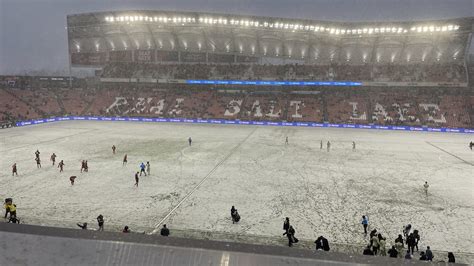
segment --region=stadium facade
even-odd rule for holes
[[[199,62],[226,63],[290,63],[323,65],[336,64],[362,65],[367,64],[416,64],[429,64],[436,62],[464,64],[468,57],[468,49],[473,26],[473,18],[433,21],[352,23],[264,17],[187,12],[149,11],[119,11],[115,12],[101,12],[71,15],[67,17],[69,52],[72,66],[102,66],[110,62],[134,62],[145,63],[178,62],[195,63]]]

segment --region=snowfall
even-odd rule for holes
[[[92,228],[97,227],[95,220],[100,213],[104,216],[106,230],[119,230],[125,225],[155,234],[164,223],[172,230],[185,230],[205,232],[217,232],[261,238],[270,237],[283,237],[282,223],[288,216],[299,239],[315,239],[322,234],[332,243],[362,244],[367,243],[361,223],[362,214],[369,217],[370,229],[375,228],[387,238],[387,244],[391,244],[407,223],[420,231],[422,249],[429,245],[435,250],[474,253],[473,227],[474,223],[474,153],[467,147],[473,135],[450,133],[404,132],[353,129],[307,128],[260,126],[81,121],[64,122],[0,130],[0,198],[13,197],[19,217],[24,223],[78,228],[76,222],[88,222]],[[135,187],[134,175],[139,169],[139,163],[151,163],[151,176],[140,176],[139,186]],[[238,224],[231,224],[230,209],[233,204],[237,208],[242,218]],[[64,159],[65,169],[62,173],[48,160],[53,152],[57,155],[56,163]],[[34,153],[37,149],[41,152],[42,168],[37,170]],[[89,172],[80,174],[81,160],[88,160]],[[17,162],[19,176],[12,176],[11,166]],[[426,196],[423,186],[426,180],[430,186]],[[77,176],[73,187],[69,181],[69,176]],[[124,167],[121,160],[128,154],[128,164]],[[118,148],[116,154],[111,153],[113,144]],[[331,142],[330,152],[326,148],[327,140]],[[194,141],[188,146],[189,136]],[[284,144],[287,136],[290,143]],[[351,148],[354,140],[356,149]]]

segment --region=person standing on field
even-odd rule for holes
[[[429,185],[426,180],[424,185],[423,185],[426,196],[428,196],[428,191]]]
[[[17,176],[18,176],[17,169],[17,165],[15,162],[12,166],[12,176],[16,175]]]

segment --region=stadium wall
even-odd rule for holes
[[[148,122],[180,123],[201,124],[213,124],[238,125],[278,126],[301,127],[324,128],[341,128],[364,129],[403,131],[430,132],[453,133],[459,133],[474,134],[474,128],[443,128],[423,127],[401,126],[362,125],[358,124],[339,124],[325,123],[303,122],[288,122],[258,121],[225,120],[221,119],[198,119],[176,118],[154,118],[132,117],[113,117],[91,116],[68,116],[64,117],[60,117],[21,121],[15,123],[17,127],[27,126],[62,121],[113,121]]]

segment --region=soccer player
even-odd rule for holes
[[[116,150],[116,148],[114,144],[112,147],[113,154],[115,154]]]
[[[285,144],[288,145],[289,144],[288,137],[287,135],[286,137]]]
[[[426,180],[424,185],[423,185],[426,196],[428,196],[428,191],[429,185]]]
[[[77,177],[75,176],[71,176],[70,179],[71,185],[74,185],[74,182]]]
[[[330,145],[331,145],[329,141],[327,143],[327,152],[331,151],[330,150]]]
[[[56,157],[57,157],[55,153],[53,153],[50,158],[50,159],[52,162],[53,167],[55,165],[55,161]]]
[[[135,184],[133,184],[137,187],[138,187],[139,179],[139,172],[136,172],[135,177]]]
[[[145,176],[147,176],[146,171],[145,172],[146,167],[144,163],[142,162],[140,165],[140,176],[141,176],[143,172]]]
[[[65,165],[63,161],[62,159],[58,165],[58,168],[60,168],[60,172],[63,172],[63,168]]]
[[[151,168],[149,161],[147,161],[146,168],[147,174],[150,175],[150,169],[151,171],[150,167]]]
[[[123,159],[123,165],[124,167],[127,163],[127,155],[126,153]]]
[[[41,161],[39,157],[36,157],[35,159],[37,166],[37,168],[41,168]]]
[[[356,148],[356,144],[354,140],[352,143],[352,149],[355,150]]]
[[[192,140],[190,136],[188,139],[189,146],[193,145],[192,144]]]
[[[17,169],[17,165],[15,162],[12,166],[12,175],[13,177],[16,173],[16,176],[18,176]]]

